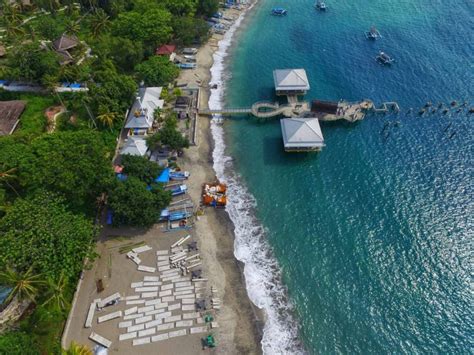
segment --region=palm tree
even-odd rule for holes
[[[94,15],[91,20],[92,32],[95,37],[99,35],[102,32],[106,30],[109,26],[109,17],[105,12],[103,9],[99,9],[97,10],[96,10]]]
[[[102,114],[98,115],[97,118],[101,124],[102,123],[105,126],[107,126],[111,128],[114,124],[118,116],[117,113],[108,111],[109,110],[104,110]]]
[[[11,301],[15,295],[21,301],[25,300],[30,301],[34,301],[38,293],[38,289],[44,284],[43,280],[41,279],[41,275],[34,275],[32,267],[26,271],[27,272],[22,273],[15,270],[10,267],[6,267],[4,271],[0,272],[0,283],[12,288],[12,290],[6,300],[7,303]]]
[[[15,168],[11,168],[6,170],[2,170],[6,167],[2,167],[4,168],[0,170],[0,183],[5,183],[9,188],[13,190],[18,197],[20,196],[16,189],[10,184],[9,180],[13,180],[18,178],[17,177],[14,173],[15,173],[17,169]]]
[[[66,32],[73,35],[77,35],[80,30],[80,26],[78,21],[70,21],[66,26]]]
[[[87,346],[83,345],[81,345],[73,341],[70,346],[68,350],[62,350],[62,355],[93,355],[93,353]]]
[[[43,305],[51,304],[59,310],[65,310],[69,304],[66,295],[68,284],[68,280],[63,273],[62,273],[57,281],[55,281],[52,279],[48,279],[46,283],[47,289],[46,293],[48,298],[46,300]]]

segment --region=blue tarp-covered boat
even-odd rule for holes
[[[167,168],[162,171],[162,172],[154,181],[158,183],[168,183],[170,179],[170,170],[171,169]]]

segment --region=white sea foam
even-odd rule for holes
[[[226,209],[235,227],[235,236],[234,253],[236,258],[244,263],[244,272],[247,291],[250,299],[256,306],[265,311],[266,317],[262,341],[262,349],[265,354],[295,354],[304,353],[297,337],[297,326],[291,312],[291,307],[286,296],[285,289],[280,280],[280,270],[265,237],[265,230],[254,216],[255,200],[242,183],[238,175],[233,168],[232,158],[225,154],[224,130],[215,118],[211,124],[211,130],[214,141],[213,159],[216,176],[228,185],[228,202]],[[211,83],[218,83],[218,89],[211,92],[208,104],[210,109],[221,109],[224,95],[225,83],[224,61],[234,33],[244,18],[244,12],[226,33],[213,57],[214,61],[211,71]]]

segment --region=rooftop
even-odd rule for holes
[[[19,119],[24,110],[26,106],[26,101],[15,100],[13,101],[0,101],[0,136],[12,134],[19,122]]]
[[[304,148],[302,149],[320,148],[325,145],[323,135],[317,118],[288,118],[280,120],[285,149],[291,149]]]
[[[306,73],[304,69],[278,69],[273,71],[274,82],[275,86],[275,90],[280,91],[306,91],[310,89],[309,82]]]
[[[147,88],[141,88],[139,91],[139,95],[141,103],[136,99],[129,113],[125,127],[126,128],[144,128],[146,129],[152,127],[153,121],[153,113],[157,108],[162,109],[165,101],[160,99],[162,87],[149,87]]]
[[[167,45],[163,45],[156,50],[156,55],[170,55],[175,52],[177,46],[169,44]]]
[[[79,43],[79,39],[75,36],[69,36],[65,34],[62,35],[62,36],[54,41],[53,42],[53,47],[58,51],[63,51],[76,47]]]
[[[125,155],[144,156],[146,153],[148,149],[146,142],[146,140],[141,137],[130,136],[126,141],[125,145],[121,148],[120,153],[121,155]]]

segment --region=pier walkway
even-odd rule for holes
[[[299,102],[295,101],[294,103],[283,105],[277,103],[266,101],[262,101],[254,104],[249,108],[226,108],[218,110],[204,109],[199,109],[199,115],[228,115],[251,114],[256,117],[261,118],[269,118],[282,115],[286,117],[297,117],[305,112],[309,111],[309,104],[306,102]]]

